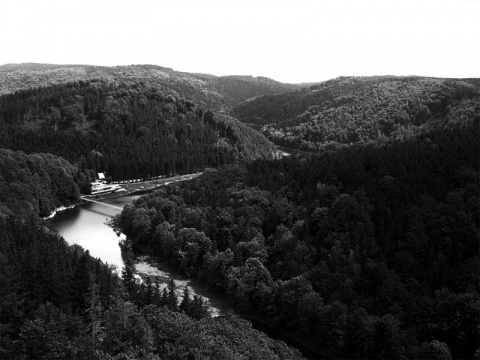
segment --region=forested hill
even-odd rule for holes
[[[77,165],[81,170],[90,169],[106,172],[115,180],[194,172],[209,166],[217,166],[242,160],[250,160],[261,157],[271,157],[275,150],[274,146],[262,136],[237,120],[227,115],[215,114],[166,87],[144,83],[119,83],[94,80],[87,82],[83,81],[21,91],[0,97],[0,148],[33,152],[42,152],[56,154]]]
[[[147,252],[163,258],[190,276],[196,276],[209,285],[223,292],[243,311],[256,313],[270,320],[276,327],[289,330],[302,339],[309,339],[323,359],[480,359],[479,243],[480,239],[479,161],[480,145],[480,127],[472,125],[449,130],[437,129],[424,135],[401,142],[391,141],[384,144],[357,145],[311,156],[307,159],[261,160],[205,173],[194,181],[146,195],[124,209],[117,221],[133,250]]]
[[[74,166],[65,160],[51,154],[34,153],[28,155],[22,152],[0,149],[0,218],[9,215],[16,215],[25,217],[32,214],[43,217],[50,215],[56,208],[75,204],[78,200],[80,191],[91,179],[92,175],[89,171],[81,172]]]
[[[196,74],[176,71],[172,69],[153,65],[139,65],[108,67],[85,65],[57,65],[29,63],[27,64],[9,64],[0,66],[0,95],[10,93],[19,90],[35,87],[42,87],[74,81],[84,81],[98,79],[110,82],[125,82],[129,83],[144,82],[151,84],[165,86],[202,105],[215,110],[225,110],[250,98],[262,95],[279,93],[292,90],[300,87],[299,85],[285,84],[263,77],[241,76],[217,76],[205,74]]]
[[[22,360],[29,359],[88,359],[111,360],[134,359],[276,359],[291,360],[302,359],[300,352],[253,329],[251,324],[230,314],[222,318],[212,318],[202,297],[190,295],[186,286],[182,296],[178,296],[173,282],[161,292],[158,280],[149,278],[140,285],[133,276],[133,264],[127,260],[120,279],[114,268],[93,257],[78,245],[69,246],[47,222],[39,218],[49,215],[55,208],[77,203],[81,187],[87,187],[97,171],[105,171],[114,178],[133,178],[193,171],[208,166],[270,156],[276,148],[262,136],[229,116],[215,114],[160,85],[109,82],[97,80],[23,90],[0,98],[0,359]]]
[[[245,102],[233,108],[232,113],[243,122],[266,125],[262,130],[263,134],[278,145],[310,151],[327,148],[331,149],[350,144],[363,144],[371,142],[383,142],[389,139],[403,140],[435,128],[450,128],[474,121],[479,121],[480,107],[480,79],[447,79],[415,77],[376,76],[374,77],[342,77],[314,85],[307,89],[276,95],[263,96]]]

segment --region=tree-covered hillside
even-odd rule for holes
[[[52,213],[56,208],[75,204],[78,200],[79,190],[85,187],[91,180],[92,175],[89,171],[79,172],[77,168],[64,159],[58,157],[51,154],[36,153],[27,155],[22,152],[0,149],[0,217],[13,214],[24,216],[32,214],[44,217]]]
[[[314,151],[326,148],[338,148],[339,146],[391,139],[403,140],[411,136],[426,132],[433,128],[450,128],[466,122],[479,121],[480,105],[480,82],[475,79],[445,79],[414,77],[342,77],[315,85],[301,91],[259,97],[243,103],[234,108],[232,113],[243,122],[265,125],[261,132],[278,145],[310,151]]]
[[[223,318],[211,318],[204,300],[197,296],[191,297],[186,287],[181,297],[177,296],[173,284],[161,294],[158,281],[149,278],[140,285],[133,276],[132,265],[128,260],[120,278],[114,268],[93,257],[78,245],[69,246],[47,222],[38,217],[50,214],[56,207],[74,204],[78,201],[79,189],[91,180],[92,171],[82,172],[67,161],[52,154],[36,153],[26,154],[20,151],[0,149],[0,359],[18,360],[41,359],[73,360],[176,359],[280,359],[289,360],[302,358],[299,352],[251,328],[251,324],[230,314]]]
[[[31,64],[9,64],[0,66],[0,95],[14,92],[20,90],[37,87],[42,87],[76,81],[86,81],[96,79],[111,82],[118,82],[131,83],[144,82],[153,85],[163,85],[204,106],[218,111],[226,110],[239,103],[253,97],[290,91],[299,87],[298,85],[284,84],[267,78],[247,76],[217,76],[205,74],[195,74],[176,71],[172,69],[153,65],[139,65],[108,67],[84,65],[58,65],[29,63]]]
[[[275,151],[274,146],[261,135],[228,115],[215,114],[165,87],[143,83],[129,84],[99,81],[81,82],[72,83],[21,91],[0,97],[0,147],[28,152],[50,152],[78,165],[81,170],[89,169],[106,172],[116,180],[193,172],[208,166],[214,166],[263,157],[271,157]]]
[[[480,80],[441,79],[414,77],[344,77],[300,89],[264,78],[181,73],[152,65],[113,67],[25,64],[0,66],[0,182],[0,359],[87,359],[110,360],[139,359],[301,359],[299,352],[252,329],[250,324],[230,314],[220,318],[211,318],[201,297],[191,297],[187,286],[179,298],[172,283],[160,292],[159,280],[148,276],[142,284],[134,279],[132,262],[127,259],[121,275],[79,246],[69,246],[44,219],[56,208],[74,204],[98,171],[118,180],[187,173],[215,166],[194,180],[161,188],[126,206],[113,224],[127,236],[121,247],[157,257],[224,294],[240,313],[257,318],[303,341],[324,359],[480,359],[480,160]],[[274,160],[275,147],[270,141],[223,111],[250,98],[231,112],[245,122],[264,125],[263,132],[276,143],[316,153]]]
[[[279,328],[287,329],[314,345],[322,358],[397,359],[470,359],[480,347],[479,247],[480,241],[480,162],[480,128],[471,124],[453,129],[435,129],[424,135],[401,142],[391,141],[381,144],[356,145],[303,159],[292,158],[258,161],[206,173],[192,182],[170,187],[145,196],[125,208],[116,222],[128,237],[125,245],[136,251],[156,255],[176,266],[189,276],[195,276],[222,292],[243,311],[259,314]]]
[[[121,279],[113,268],[90,256],[89,252],[76,245],[71,247],[54,231],[34,215],[0,215],[0,358],[12,360],[47,359],[69,360],[180,359],[206,359],[217,358],[233,360],[240,359],[301,359],[299,352],[252,329],[251,324],[232,315],[222,318],[211,318],[201,298],[189,296],[187,287],[180,299],[172,286],[160,294],[158,283],[149,278],[144,286],[136,283],[129,265],[124,268]]]

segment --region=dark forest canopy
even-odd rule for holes
[[[375,76],[377,77],[342,77],[314,85],[307,89],[282,94],[261,96],[238,105],[231,112],[242,121],[263,126],[262,133],[276,144],[296,149],[315,151],[327,148],[332,149],[352,144],[365,144],[373,141],[380,142],[390,139],[402,140],[429,131],[434,128],[451,128],[466,122],[480,122],[480,84],[478,79],[448,79],[413,77]]]
[[[300,359],[300,353],[252,329],[250,324],[231,315],[212,320],[201,297],[190,297],[188,287],[179,298],[172,283],[162,293],[153,277],[138,285],[133,276],[133,264],[127,260],[121,276],[78,246],[70,246],[42,219],[57,207],[73,204],[99,170],[119,180],[192,172],[212,166],[217,167],[191,182],[170,186],[145,196],[125,208],[116,221],[128,238],[121,246],[160,257],[224,294],[240,311],[260,317],[310,343],[323,358],[416,359],[480,359],[479,245],[480,241],[480,132],[479,79],[451,80],[414,77],[342,77],[302,90],[264,78],[187,74],[151,65],[113,67],[28,64],[0,66],[0,109],[0,194],[0,359],[182,359],[186,358],[257,359]],[[269,141],[223,111],[256,95],[233,111],[247,123],[268,124],[262,131],[278,144],[318,152],[315,156],[272,159],[275,149]]]
[[[161,293],[158,281],[148,278],[144,284],[138,284],[133,276],[133,265],[128,260],[120,278],[115,269],[92,257],[79,246],[70,246],[38,216],[48,216],[57,207],[75,204],[82,189],[87,189],[96,172],[104,171],[115,179],[127,179],[196,171],[207,167],[273,156],[276,148],[261,135],[229,116],[212,112],[165,87],[144,83],[95,81],[77,82],[21,91],[0,97],[0,128],[0,179],[0,359],[171,359],[219,357],[223,359],[302,359],[299,352],[253,329],[249,323],[229,314],[225,318],[211,319],[207,305],[200,296],[191,297],[186,287],[181,298],[176,294],[173,283]]]
[[[38,217],[49,215],[56,207],[74,204],[78,201],[79,189],[91,180],[94,173],[90,170],[81,171],[66,160],[50,153],[30,153],[0,149],[0,358],[13,360],[42,359],[152,359],[220,358],[225,359],[302,359],[299,352],[253,329],[249,323],[229,314],[224,318],[211,318],[207,306],[200,296],[191,297],[186,287],[181,298],[176,294],[173,283],[161,294],[158,281],[148,278],[142,286],[135,281],[132,264],[128,260],[120,278],[114,268],[91,256],[78,245],[70,246],[44,221]],[[241,143],[244,133],[235,133],[237,122],[225,116],[219,118],[209,113],[206,118],[221,131],[230,132]],[[48,132],[37,128],[28,139],[32,141],[39,134],[38,140],[48,138]],[[62,137],[58,136],[58,152],[69,151],[67,141],[62,148]],[[63,138],[76,131],[66,125],[62,130]],[[47,97],[51,95],[33,90],[35,94]],[[28,107],[34,103],[25,99],[24,106]],[[180,104],[171,101],[166,103],[174,107]],[[8,129],[7,123],[2,123],[2,131]],[[27,118],[26,127],[32,126]],[[73,111],[68,116],[79,115]]]
[[[92,257],[79,246],[70,246],[57,234],[34,216],[18,217],[9,216],[0,218],[0,358],[12,360],[43,359],[109,359],[172,359],[211,358],[218,356],[223,359],[301,359],[300,353],[251,328],[251,324],[230,315],[220,319],[210,317],[201,298],[189,296],[186,289],[181,299],[176,295],[172,286],[162,294],[157,283],[150,279],[143,285],[138,285],[134,280],[131,265],[127,264],[120,279],[114,269]]]
[[[145,252],[162,257],[190,276],[195,276],[226,294],[241,310],[260,314],[276,324],[314,342],[323,358],[426,358],[430,359],[471,358],[479,347],[480,302],[478,282],[480,264],[478,250],[480,240],[479,155],[480,128],[471,125],[448,130],[435,130],[426,135],[400,142],[356,146],[304,159],[258,161],[205,174],[192,182],[170,187],[145,196],[125,208],[117,221],[128,238],[126,245],[138,252]]]
[[[132,84],[92,81],[73,83],[20,91],[16,93],[0,97],[0,147],[29,152],[48,152],[60,156],[77,165],[81,170],[90,169],[106,172],[115,180],[139,178],[147,178],[152,176],[194,172],[209,167],[262,157],[272,157],[275,151],[274,146],[262,136],[237,120],[227,115],[215,114],[165,87],[142,83]]]
[[[0,95],[30,88],[43,87],[70,82],[85,81],[97,79],[109,82],[117,82],[134,83],[143,82],[153,85],[160,85],[165,86],[206,107],[217,111],[226,110],[239,103],[253,97],[269,94],[274,94],[293,90],[299,88],[299,85],[285,84],[263,77],[241,76],[217,76],[205,74],[197,74],[181,72],[168,68],[152,65],[139,65],[108,67],[85,65],[59,65],[30,63],[32,64],[9,64],[0,66]]]
[[[77,168],[64,159],[58,157],[51,154],[37,153],[27,155],[20,151],[13,151],[0,149],[0,217],[7,215],[15,215],[24,216],[33,214],[43,217],[47,216],[59,207],[73,205],[78,201],[79,189],[83,187],[87,181],[91,181],[89,172],[85,173],[79,172]]]

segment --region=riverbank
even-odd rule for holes
[[[159,280],[161,291],[170,284],[170,279],[173,279],[176,287],[176,292],[177,296],[182,297],[185,286],[189,287],[191,297],[197,295],[202,297],[208,304],[212,317],[221,316],[226,312],[234,309],[221,294],[211,289],[196,279],[187,277],[174,267],[156,258],[148,256],[138,256],[134,258],[135,274],[138,274],[145,282],[147,277]]]
[[[190,180],[195,178],[203,174],[203,171],[196,173],[181,175],[171,177],[161,178],[151,180],[135,182],[117,183],[125,189],[125,192],[121,193],[120,196],[130,195],[134,195],[138,194],[142,192],[147,192],[155,190],[156,188],[174,183],[179,182]]]
[[[251,322],[253,328],[260,331],[277,340],[281,340],[289,345],[298,349],[308,359],[320,359],[319,350],[313,342],[298,336],[287,330],[278,328],[270,321],[266,318],[253,312],[247,313],[242,312],[232,304],[224,294],[209,288],[199,280],[190,278],[184,275],[175,267],[153,257],[143,255],[134,257],[135,274],[139,275],[144,282],[149,276],[151,280],[158,279],[161,291],[168,286],[170,279],[173,279],[176,287],[176,294],[180,299],[183,294],[183,290],[185,286],[189,287],[191,296],[198,295],[207,301],[213,317],[222,316],[228,311],[232,311],[240,317]]]
[[[59,212],[69,209],[73,208],[77,205],[75,204],[68,206],[61,206],[55,209],[51,214],[46,217],[43,217],[43,220],[47,220],[52,218]]]
[[[298,155],[309,156],[316,154],[315,152],[311,152],[302,150],[294,149],[276,145],[277,149],[288,156],[294,156]]]

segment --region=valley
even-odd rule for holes
[[[254,329],[261,322],[283,334],[311,345],[316,355],[305,355],[325,359],[458,359],[478,357],[480,309],[478,278],[480,231],[480,163],[480,83],[478,79],[448,79],[413,76],[342,77],[307,85],[283,84],[267,78],[186,73],[149,65],[111,67],[24,64],[0,66],[0,355],[20,360],[37,356],[78,359],[201,358],[302,359],[301,352]],[[100,172],[117,189],[115,194],[91,192]],[[207,297],[214,308],[215,318],[208,311]],[[59,208],[66,208],[49,220],[44,220]],[[256,321],[253,325],[236,313]]]
[[[142,196],[138,193],[148,194],[162,186],[193,179],[201,174],[191,174],[172,178],[143,182],[122,184],[126,191],[119,194],[101,194],[83,204],[59,212],[48,221],[70,245],[77,244],[89,251],[92,256],[100,258],[106,264],[115,266],[116,271],[120,274],[124,264],[123,256],[120,252],[119,241],[125,241],[125,235],[116,233],[111,227],[111,218],[120,213],[124,206],[136,201]],[[189,287],[191,296],[199,295],[207,302],[210,315],[214,317],[219,316],[225,316],[228,311],[237,313],[241,317],[252,321],[255,329],[259,329],[268,335],[281,340],[294,347],[300,347],[303,354],[309,358],[316,358],[312,344],[308,344],[288,332],[277,329],[263,318],[250,313],[244,314],[236,312],[235,306],[219,292],[206,285],[197,279],[188,277],[176,268],[158,258],[152,258],[147,255],[142,255],[134,257],[134,273],[136,277],[140,276],[144,285],[147,280],[160,282],[159,290],[168,289],[169,281],[173,279],[177,296],[181,299],[185,286]],[[85,202],[84,196],[80,198]]]

